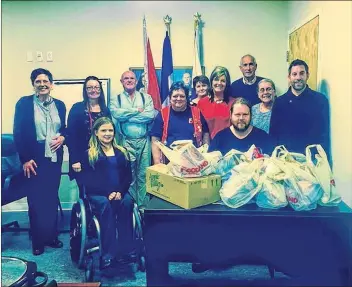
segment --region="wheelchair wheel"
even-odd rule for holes
[[[86,241],[86,231],[87,227],[86,220],[86,215],[84,203],[82,199],[79,199],[77,203],[74,204],[72,209],[70,223],[70,253],[72,261],[77,264],[79,268],[83,268],[84,264],[85,249]]]
[[[93,282],[94,280],[94,267],[93,260],[92,256],[90,256],[87,261],[85,269],[85,282]]]
[[[133,221],[134,237],[137,241],[141,241],[143,240],[142,227],[142,222],[139,210],[137,205],[135,205],[133,211]]]

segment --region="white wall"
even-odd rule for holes
[[[204,62],[208,76],[215,65],[223,65],[228,68],[233,80],[241,76],[238,66],[240,56],[250,52],[257,58],[258,66],[257,74],[272,78],[276,83],[281,93],[287,88],[285,55],[287,47],[287,2],[244,1],[226,2],[207,1],[175,2],[147,1],[143,2],[131,1],[37,1],[19,2],[2,2],[2,133],[11,132],[15,104],[20,97],[31,94],[32,88],[29,78],[31,72],[34,68],[43,67],[49,69],[55,78],[84,78],[89,75],[112,78],[112,93],[116,94],[122,89],[119,80],[121,73],[132,66],[143,66],[143,43],[142,18],[145,13],[155,65],[161,67],[162,45],[165,34],[163,18],[167,13],[172,17],[171,34],[174,66],[192,66],[193,26],[193,14],[199,11],[205,24],[203,29],[204,39]],[[53,62],[26,62],[27,51],[53,52]]]
[[[331,138],[334,172],[336,184],[345,201],[352,207],[352,129],[351,125],[352,121],[352,89],[351,84],[352,74],[351,70],[352,58],[352,2],[348,1],[295,1],[289,3],[289,30],[302,24],[319,14],[319,42],[318,51],[319,55],[318,66],[318,89],[322,92],[327,95],[330,100],[331,116]]]

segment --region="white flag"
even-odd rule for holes
[[[202,74],[200,59],[200,45],[199,30],[199,26],[198,21],[195,25],[194,43],[193,56],[193,61],[192,76],[192,80],[197,76],[203,75]]]

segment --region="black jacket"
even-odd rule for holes
[[[273,106],[271,118],[269,134],[274,138],[276,145],[284,145],[289,151],[301,153],[305,153],[305,149],[307,145],[316,144],[321,144],[329,156],[330,152],[330,128],[329,105],[328,99],[322,94],[311,89],[307,86],[301,95],[297,96],[293,95],[290,87],[284,95],[277,98]]]
[[[90,167],[88,156],[88,151],[86,151],[83,159],[81,163],[82,169],[76,176],[80,183],[84,185],[86,189],[86,193],[89,195],[100,195],[108,197],[111,192],[119,191],[123,195],[128,192],[128,190],[132,181],[132,174],[130,161],[126,159],[125,155],[118,149],[114,149],[115,153],[115,157],[118,164],[118,168],[113,173],[115,178],[115,182],[118,182],[118,184],[114,184],[109,178],[111,174],[111,166],[106,156],[100,156],[98,160],[95,164],[94,168]]]
[[[16,148],[19,154],[20,159],[23,164],[31,159],[36,160],[40,151],[38,147],[36,136],[36,131],[34,117],[34,106],[33,99],[34,95],[22,97],[17,103],[15,108],[14,125],[13,131]],[[57,99],[53,99],[58,110],[59,116],[61,123],[61,127],[59,131],[61,135],[67,139],[66,126],[65,120],[66,116],[66,109],[65,104],[61,101]],[[61,146],[57,152],[62,155],[62,151],[63,147]]]
[[[79,162],[81,162],[86,150],[88,149],[89,135],[88,128],[89,126],[88,121],[88,117],[86,113],[86,105],[83,101],[74,104],[70,110],[68,117],[67,123],[67,127],[68,139],[67,144],[69,152],[69,160],[70,174],[71,180],[76,174],[72,169],[72,164]],[[111,118],[110,111],[107,109],[102,111],[103,116]]]

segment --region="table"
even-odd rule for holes
[[[17,257],[13,257],[1,256],[1,266],[2,270],[1,279],[1,286],[19,287],[22,286],[32,286],[36,285],[37,287],[44,286],[47,282],[48,278],[46,274],[37,270],[37,266],[35,262],[29,261]],[[36,279],[42,277],[41,281]]]
[[[273,266],[278,270],[290,275],[295,284],[299,285],[308,284],[352,286],[352,210],[343,202],[337,207],[319,207],[311,211],[295,211],[290,207],[274,210],[261,208],[254,204],[249,204],[237,209],[232,209],[224,205],[213,204],[189,210],[184,209],[153,196],[144,213],[144,239],[146,250],[147,286],[160,286],[175,285],[168,274],[168,262],[200,262],[213,265],[222,264],[236,264],[252,260]]]

